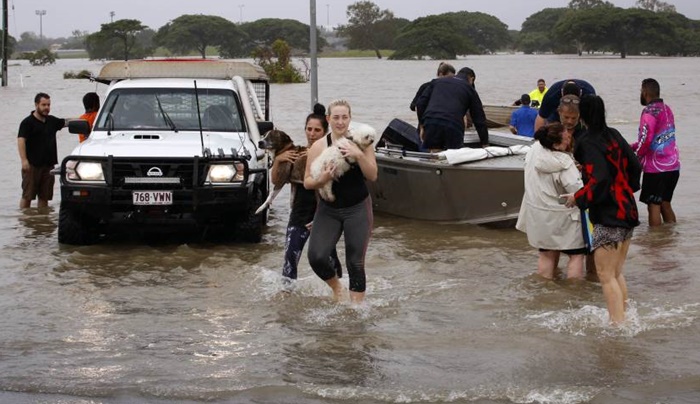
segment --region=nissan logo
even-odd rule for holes
[[[163,175],[163,173],[161,169],[157,167],[151,167],[147,172],[147,176],[150,177],[162,177]]]

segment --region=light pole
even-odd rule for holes
[[[115,22],[114,21],[115,12],[114,11],[110,11],[109,16],[110,14],[111,23]]]
[[[43,40],[43,16],[46,15],[46,10],[35,10],[35,14],[39,16],[40,20],[40,40]]]
[[[318,101],[318,76],[317,53],[317,36],[316,13],[316,0],[310,0],[310,66],[311,107],[312,111],[314,106]]]
[[[327,2],[326,6],[327,10],[327,27],[330,27],[330,17],[329,6],[330,6]]]
[[[245,5],[243,4],[241,4],[237,7],[239,7],[239,24],[242,24],[243,18],[243,9]]]

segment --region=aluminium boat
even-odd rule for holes
[[[418,152],[419,141],[416,128],[406,122],[395,119],[387,126],[375,148],[378,168],[378,181],[368,183],[375,211],[402,217],[430,221],[481,224],[515,225],[524,192],[524,181],[523,170],[525,154],[533,139],[508,133],[490,131],[489,142],[492,147],[484,149],[480,147],[477,133],[465,132],[464,148],[437,153]]]

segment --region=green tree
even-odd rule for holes
[[[224,45],[231,47],[230,42],[239,42],[246,36],[234,23],[222,17],[217,16],[201,15],[183,15],[175,19],[159,29],[154,39],[155,43],[168,49],[176,54],[187,54],[192,51],[198,52],[205,59],[207,47],[214,46],[220,49]]]
[[[571,53],[575,52],[575,48],[571,46],[568,42],[563,41],[554,34],[554,28],[557,24],[570,10],[566,8],[546,8],[529,16],[523,24],[518,41],[517,48],[528,54],[538,52]]]
[[[454,28],[454,18],[448,15],[443,14],[418,18],[403,28],[396,39],[396,51],[390,59],[414,59],[426,56],[436,59],[456,59],[457,55],[462,55],[479,52],[477,48],[469,37],[462,34]]]
[[[21,58],[29,60],[30,64],[33,66],[42,66],[54,64],[58,55],[52,52],[47,48],[43,48],[35,52],[26,52],[22,53]]]
[[[570,14],[557,25],[556,30],[563,38],[575,38],[585,44],[585,50],[594,51],[611,51],[620,54],[621,58],[625,58],[629,54],[647,53],[652,54],[668,53],[671,49],[666,45],[675,43],[676,33],[672,24],[667,18],[647,10],[637,9],[605,8],[592,8],[594,9],[579,10]]]
[[[700,56],[700,21],[692,20],[681,14],[676,12],[663,12],[658,14],[661,17],[666,19],[674,27],[675,35],[675,41],[672,43],[666,43],[664,47],[667,51],[662,53],[663,55]]]
[[[310,48],[310,40],[309,35],[310,29],[309,25],[303,23],[292,19],[285,19],[266,18],[242,24],[240,28],[247,34],[250,39],[248,42],[251,49],[262,46],[271,47],[274,42],[279,39],[283,39],[291,48],[303,50],[306,54]],[[318,51],[327,45],[327,41],[320,35],[320,31],[317,28],[317,41]]]
[[[7,59],[9,59],[14,52],[17,44],[17,42],[15,38],[8,34],[7,55]],[[4,31],[0,29],[0,36],[4,35]],[[2,37],[0,37],[0,42],[2,42]],[[0,53],[2,52],[0,49]],[[1,56],[4,57],[4,55]]]
[[[349,47],[353,49],[368,50],[374,50],[377,58],[382,58],[378,45],[382,39],[391,34],[380,28],[390,28],[392,25],[384,24],[380,24],[380,22],[393,19],[394,17],[393,13],[388,10],[381,10],[377,5],[370,1],[359,1],[348,6],[346,13],[348,20],[348,24],[339,28],[340,35],[350,38]]]
[[[262,46],[255,50],[253,55],[257,64],[263,68],[269,77],[271,82],[276,83],[298,83],[306,81],[302,74],[293,65],[291,59],[291,49],[287,43],[281,39],[277,39],[270,47]]]
[[[636,3],[637,7],[643,9],[648,10],[654,12],[676,12],[676,9],[674,5],[658,0],[637,0]]]
[[[85,43],[86,39],[89,34],[89,31],[73,30],[70,37],[65,40],[61,47],[63,49],[85,49]]]
[[[588,9],[598,7],[615,7],[612,3],[602,0],[571,0],[568,5],[569,8],[577,10]]]
[[[452,19],[454,28],[462,35],[467,36],[471,41],[479,49],[479,53],[489,53],[506,48],[510,42],[510,38],[507,25],[494,16],[479,12],[472,12],[463,11],[447,13],[445,15]]]
[[[112,23],[102,24],[100,31],[86,36],[86,48],[91,59],[121,59],[128,60],[131,58],[142,58],[152,53],[152,46],[146,43],[142,43],[139,39],[148,28],[139,21],[131,19],[122,19]]]
[[[17,51],[22,52],[35,51],[40,49],[45,46],[43,40],[38,37],[39,36],[32,32],[24,32],[20,34],[20,39],[17,41],[16,48]]]

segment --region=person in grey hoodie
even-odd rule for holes
[[[584,279],[584,258],[586,250],[582,234],[580,209],[565,207],[561,195],[573,193],[583,186],[581,175],[571,154],[566,151],[570,149],[572,138],[560,123],[554,123],[537,131],[535,135],[536,141],[526,156],[524,175],[525,194],[523,198],[516,228],[526,233],[529,244],[539,250],[537,274],[547,279],[552,279],[561,253],[569,256],[567,267],[567,279]]]

